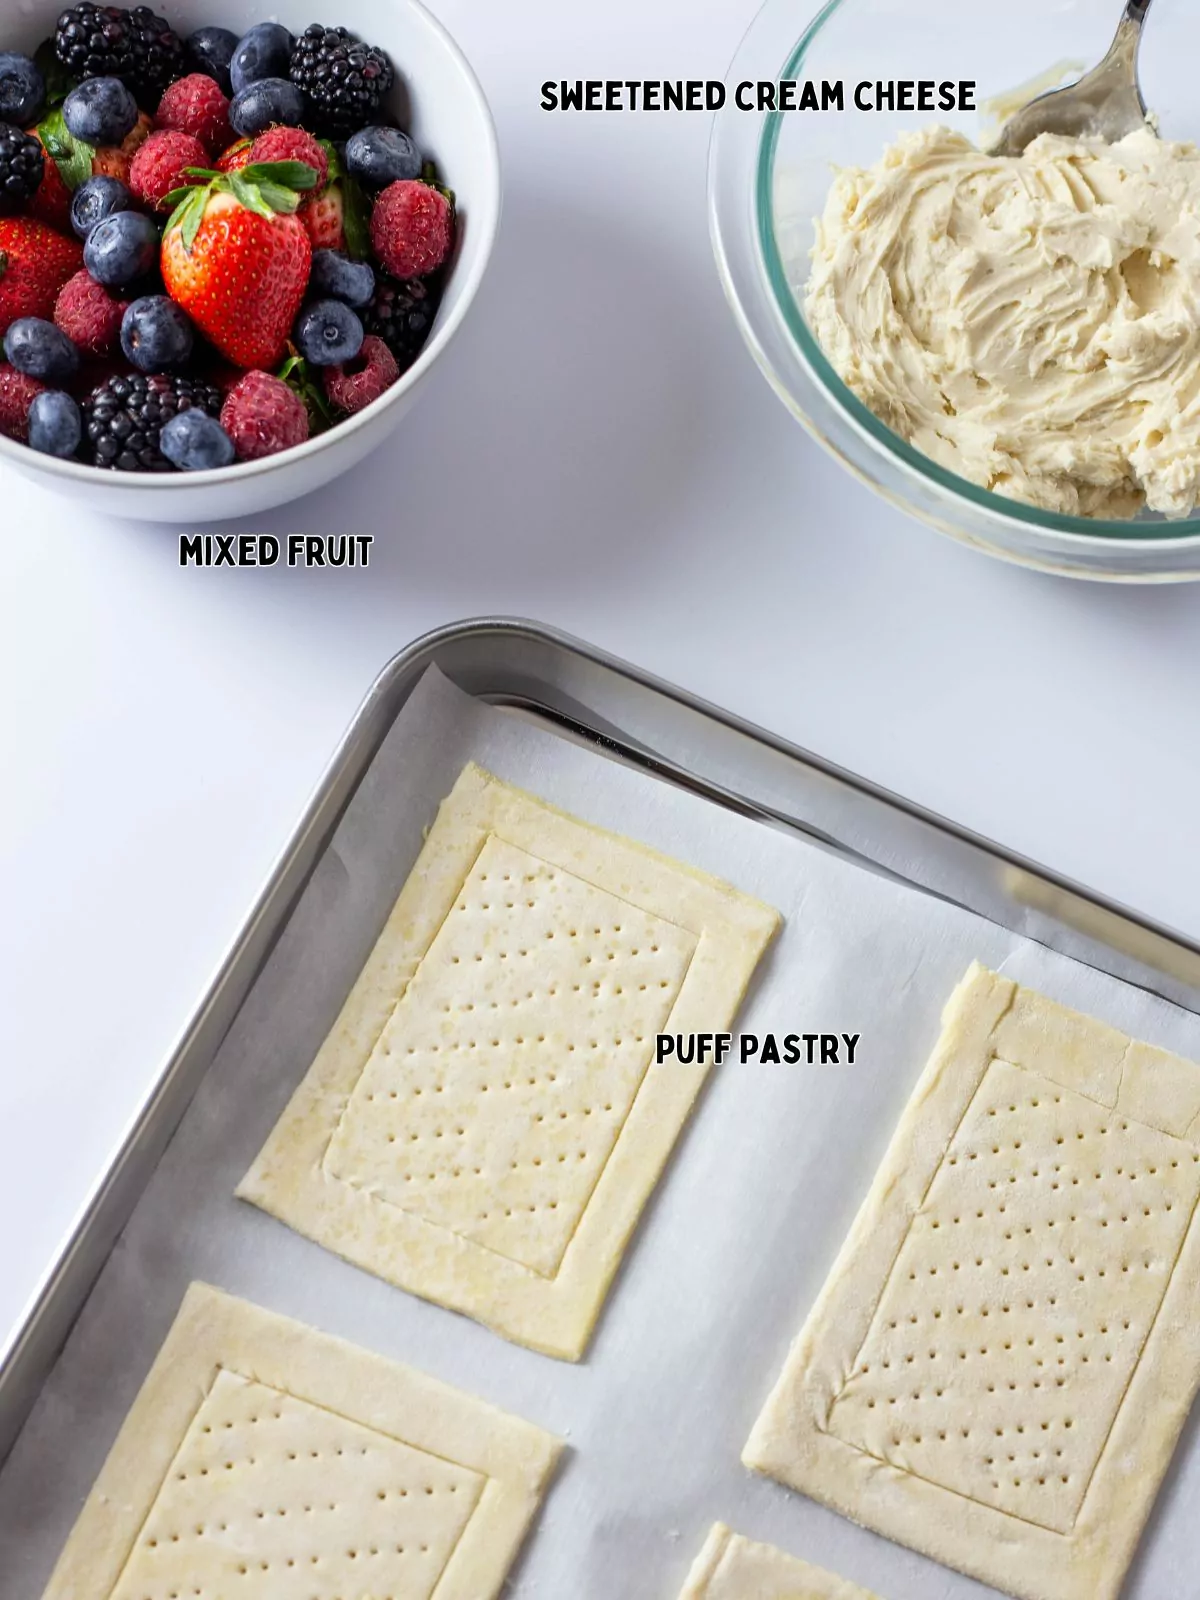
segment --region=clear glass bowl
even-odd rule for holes
[[[709,214],[715,254],[728,297],[749,347],[777,394],[809,431],[847,467],[893,504],[963,542],[1004,558],[1058,573],[1108,580],[1161,581],[1200,578],[1200,513],[1179,521],[1147,513],[1132,521],[1100,520],[1045,512],[999,496],[943,469],[890,431],[844,385],[822,353],[805,320],[800,297],[814,230],[837,165],[871,165],[900,134],[940,120],[986,145],[996,126],[983,112],[867,112],[851,109],[853,85],[865,80],[974,80],[976,106],[1035,79],[1060,62],[1091,66],[1106,52],[1120,13],[1120,0],[958,0],[829,0],[811,21],[804,0],[767,0],[740,47],[727,79],[726,105],[716,116],[709,163]],[[1196,92],[1195,63],[1200,57],[1200,18],[1193,0],[1158,0],[1148,19],[1140,64],[1144,93],[1165,137],[1200,142],[1200,96]],[[747,112],[733,105],[736,84],[800,80],[841,80],[846,85],[846,111]]]

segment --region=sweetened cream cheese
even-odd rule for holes
[[[847,169],[838,174],[819,222],[804,306],[812,331],[845,383],[892,429],[944,467],[999,493],[1052,511],[1103,517],[1131,517],[1145,506],[1173,517],[1190,513],[1200,499],[1200,150],[1140,130],[1113,144],[1044,134],[1020,158],[987,156],[960,134],[936,127],[901,138],[871,170]]]

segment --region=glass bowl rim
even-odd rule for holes
[[[755,182],[754,217],[762,265],[773,302],[805,365],[820,387],[872,445],[942,490],[968,501],[993,516],[1012,519],[1032,529],[1114,543],[1139,545],[1156,542],[1175,547],[1200,538],[1200,508],[1187,518],[1150,522],[1084,517],[1043,510],[992,491],[942,467],[891,430],[848,387],[834,369],[809,328],[787,277],[774,230],[773,181],[776,155],[786,112],[774,110],[765,113],[760,137]],[[825,25],[850,0],[825,0],[794,46],[779,74],[782,81],[798,80],[808,51]]]

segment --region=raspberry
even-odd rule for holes
[[[54,310],[54,322],[84,354],[99,357],[113,356],[119,351],[121,322],[127,303],[115,298],[84,269],[71,278],[60,292]]]
[[[376,202],[371,223],[371,237],[375,254],[389,273],[400,280],[424,276],[440,267],[449,254],[453,241],[453,215],[450,203],[439,190],[419,180],[399,180],[384,189]]]
[[[367,336],[363,341],[358,357],[341,365],[326,368],[324,374],[325,391],[330,402],[342,411],[351,414],[358,412],[379,398],[399,378],[399,368],[395,358],[383,340],[375,336]]]
[[[220,422],[233,441],[239,460],[256,460],[302,443],[309,437],[309,416],[304,402],[280,379],[260,370],[254,370],[247,373],[228,393],[220,414]]]
[[[318,189],[328,182],[328,156],[316,138],[305,130],[280,125],[271,128],[254,138],[249,159],[256,163],[287,161],[299,161],[312,167],[318,175]]]
[[[339,184],[332,183],[319,193],[307,195],[301,204],[297,214],[308,232],[314,249],[345,249],[344,212],[342,193]]]
[[[156,122],[159,128],[192,134],[201,141],[209,152],[216,153],[229,145],[232,135],[228,120],[229,101],[213,78],[201,73],[193,73],[174,82],[165,90],[156,112]]]
[[[46,385],[19,372],[9,364],[0,364],[0,432],[10,438],[23,443],[28,441],[28,414],[30,405],[35,396],[45,390]]]
[[[172,130],[163,130],[151,134],[135,155],[130,167],[129,186],[136,197],[151,208],[162,211],[165,195],[191,181],[186,174],[186,168],[206,168],[209,154],[194,134]]]
[[[224,172],[239,170],[250,162],[253,142],[250,138],[241,138],[228,147],[215,162],[215,169]]]

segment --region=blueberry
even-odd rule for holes
[[[103,219],[92,228],[84,242],[84,263],[92,277],[105,286],[123,288],[136,283],[153,271],[158,261],[160,242],[158,229],[149,217],[137,211],[122,211]]]
[[[159,448],[162,454],[178,468],[189,471],[218,469],[229,465],[235,460],[235,450],[232,441],[220,422],[199,408],[193,407],[175,415],[162,427],[159,437]]]
[[[30,57],[14,52],[0,52],[0,120],[26,129],[38,120],[45,102],[45,83],[42,73]]]
[[[97,77],[87,79],[69,92],[62,106],[62,114],[69,132],[77,139],[95,146],[120,145],[138,121],[139,111],[137,100],[117,77]]]
[[[351,174],[370,186],[382,188],[396,181],[412,180],[419,177],[422,167],[421,155],[409,135],[397,128],[378,126],[365,128],[351,135],[345,146],[345,164]]]
[[[85,239],[93,227],[105,218],[118,212],[132,209],[134,205],[133,197],[125,184],[115,177],[101,174],[86,179],[75,191],[72,197],[70,209],[71,226],[79,237]]]
[[[315,365],[337,365],[353,359],[360,351],[364,336],[362,322],[353,310],[339,301],[327,298],[309,303],[302,311],[294,329],[295,343],[303,356]]]
[[[238,36],[230,30],[215,26],[204,26],[192,33],[186,41],[187,60],[190,70],[212,77],[227,96],[231,96],[232,88],[230,67],[233,55],[239,43]]]
[[[286,78],[295,42],[291,33],[279,23],[265,22],[253,26],[237,43],[230,62],[231,87],[236,95],[251,83],[272,78]]]
[[[183,310],[167,295],[151,295],[134,300],[124,312],[121,328],[121,343],[123,351],[132,364],[144,372],[159,373],[182,366],[190,357],[194,342],[192,325]]]
[[[82,438],[82,418],[80,408],[71,396],[61,391],[45,390],[35,396],[28,412],[28,443],[36,451],[60,458],[69,458],[75,454]]]
[[[236,132],[244,137],[255,137],[276,123],[298,128],[305,116],[305,99],[302,91],[288,80],[280,78],[267,78],[252,83],[234,97],[229,110],[229,121]]]
[[[317,294],[339,300],[353,307],[363,307],[369,304],[375,292],[375,272],[368,263],[351,261],[345,254],[329,249],[319,249],[313,253],[309,287]]]
[[[59,383],[67,381],[78,371],[80,359],[76,346],[54,323],[37,317],[22,317],[11,323],[4,337],[4,350],[8,360],[17,371],[44,382]]]

